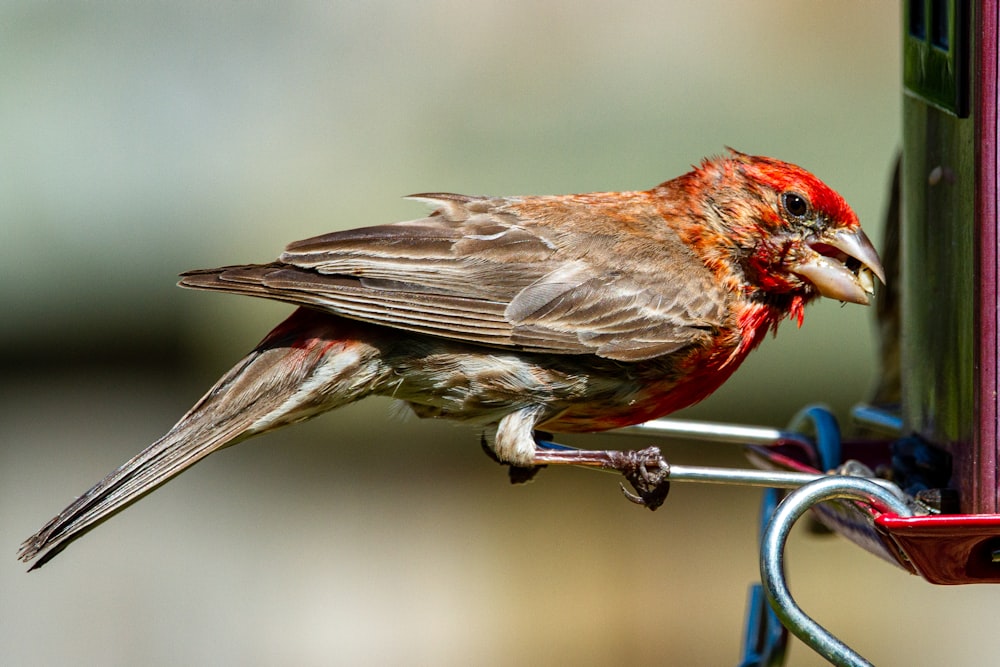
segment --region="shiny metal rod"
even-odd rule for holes
[[[660,419],[618,429],[613,432],[627,435],[654,436],[742,444],[770,444],[780,440],[802,441],[803,437],[800,433],[768,427],[694,420],[670,419]]]
[[[796,489],[822,479],[862,479],[877,485],[903,502],[905,497],[901,490],[894,484],[886,480],[839,475],[833,475],[731,468],[690,466],[670,464],[669,481],[674,482],[696,482],[714,484],[726,484],[773,488]]]

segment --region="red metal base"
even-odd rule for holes
[[[875,524],[890,548],[906,557],[899,564],[932,583],[948,585],[978,583],[1000,583],[1000,563],[993,559],[1000,559],[1000,514],[941,515],[907,518],[884,514],[875,519]]]

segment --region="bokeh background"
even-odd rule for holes
[[[739,655],[746,587],[757,578],[755,490],[676,485],[665,507],[653,515],[623,501],[610,475],[572,469],[544,471],[535,483],[517,488],[480,452],[477,433],[443,424],[390,418],[387,401],[372,400],[218,453],[76,543],[46,568],[28,575],[14,557],[17,545],[72,498],[165,431],[214,380],[291,310],[275,303],[177,290],[174,276],[184,269],[272,259],[287,242],[331,230],[418,217],[424,210],[399,196],[423,190],[515,195],[646,188],[729,146],[802,164],[841,191],[878,239],[892,159],[900,143],[899,9],[893,2],[598,2],[594,0],[473,2],[396,0],[355,3],[4,3],[0,9],[0,364],[0,662],[9,665],[508,665],[734,665]],[[995,588],[934,588],[838,539],[799,531],[789,544],[790,583],[805,609],[877,664],[974,665],[1000,649]],[[870,309],[824,302],[811,308],[801,329],[786,324],[721,391],[683,416],[782,426],[806,402],[825,401],[841,415],[873,385],[874,351]],[[675,462],[739,465],[743,458],[729,446],[663,443]],[[644,444],[618,435],[566,438],[567,443],[596,448]],[[792,644],[790,665],[824,664],[800,645]]]

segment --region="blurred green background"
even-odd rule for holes
[[[289,241],[336,229],[419,217],[423,207],[399,196],[427,190],[501,195],[647,188],[728,146],[790,160],[813,171],[845,196],[877,239],[891,164],[900,140],[899,9],[893,2],[505,2],[226,3],[4,3],[0,8],[0,290],[6,314],[0,322],[0,661],[10,665],[313,665],[734,664],[738,657],[746,586],[756,579],[756,491],[676,485],[665,507],[653,515],[622,500],[614,477],[580,470],[546,470],[534,484],[516,488],[479,450],[477,433],[444,424],[390,419],[385,401],[373,400],[221,452],[93,532],[39,572],[27,575],[13,557],[18,544],[80,492],[164,432],[214,380],[291,310],[279,304],[175,289],[175,275],[185,269],[273,259]],[[999,647],[995,588],[934,588],[838,539],[799,532],[791,540],[789,562],[793,591],[810,612],[877,664],[977,664]],[[811,308],[801,329],[787,323],[719,393],[683,416],[781,426],[806,402],[825,401],[841,414],[871,386],[874,351],[869,309],[824,302]],[[667,456],[676,462],[737,465],[743,458],[727,446],[666,443]],[[588,447],[631,447],[644,443],[611,435],[564,439]],[[824,664],[796,643],[790,665]]]

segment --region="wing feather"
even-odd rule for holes
[[[725,323],[724,296],[707,268],[678,241],[648,251],[659,256],[655,266],[666,267],[666,275],[635,265],[634,257],[617,247],[607,233],[595,235],[562,226],[558,231],[522,204],[529,198],[491,198],[444,194],[415,195],[438,206],[429,218],[331,233],[290,244],[276,263],[191,271],[182,275],[181,286],[263,297],[316,308],[371,323],[478,344],[552,353],[591,354],[624,361],[636,361],[666,354],[689,345],[706,343]],[[598,243],[607,251],[599,261],[585,251]]]

